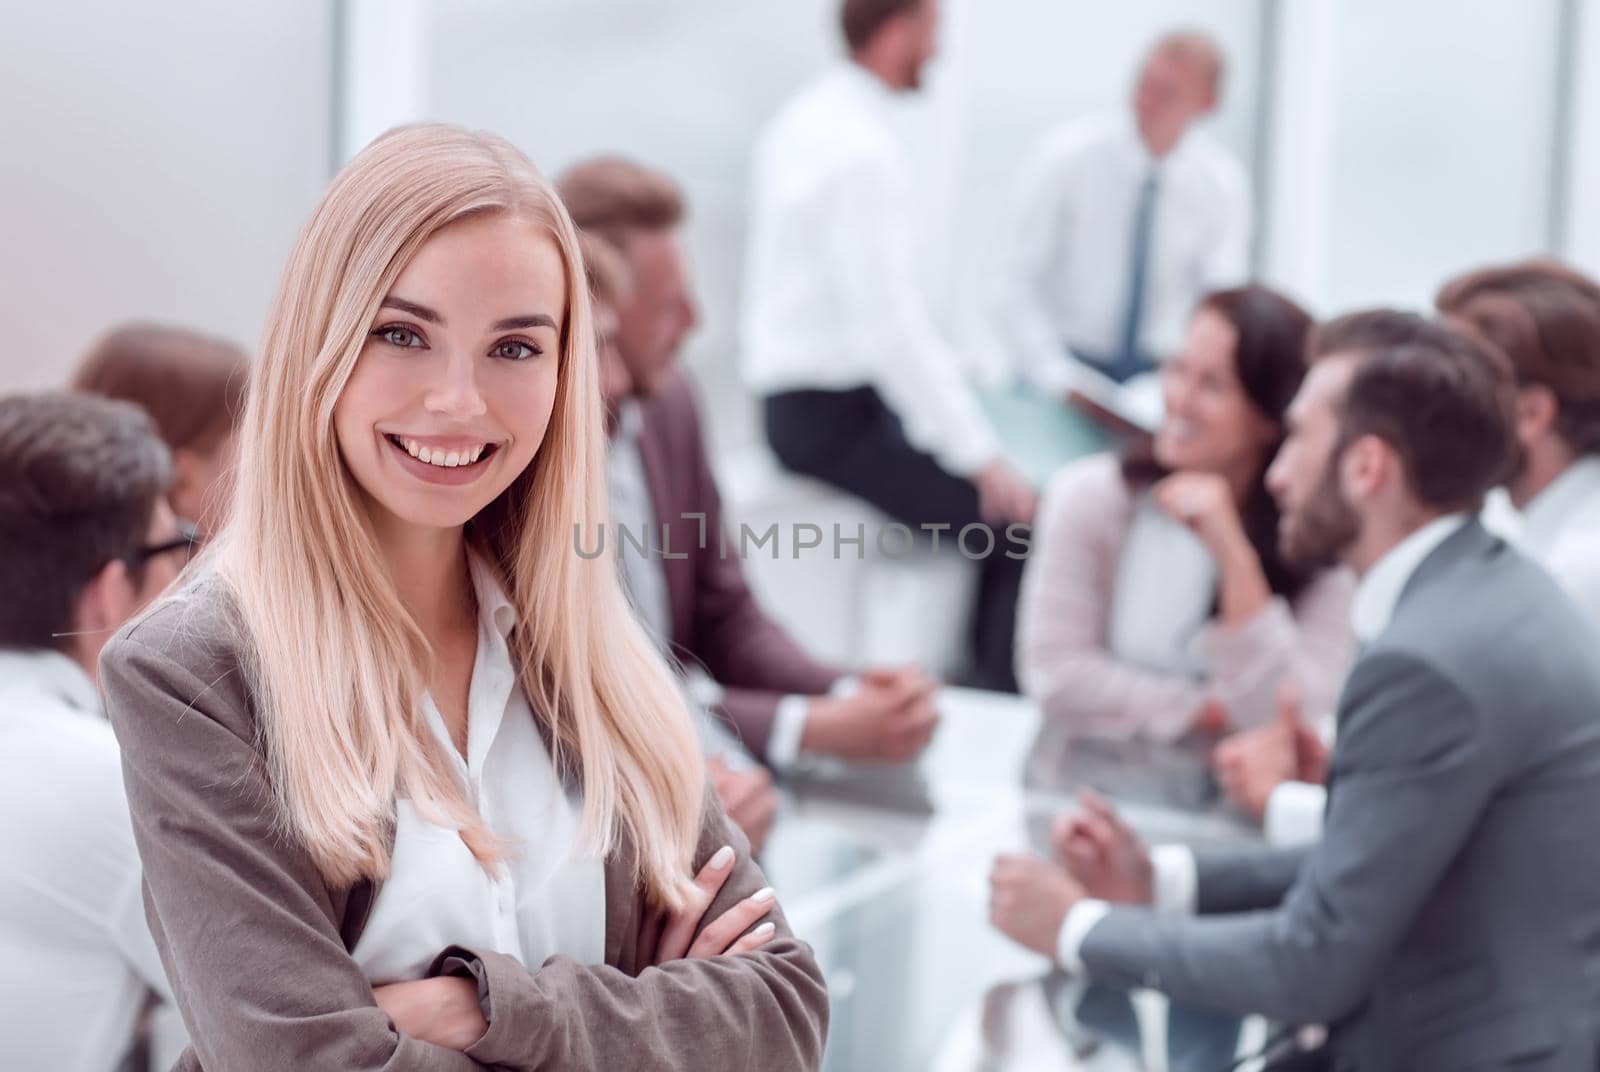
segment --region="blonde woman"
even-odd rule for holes
[[[572,224],[548,185],[517,150],[499,138],[430,124],[392,131],[371,144],[335,179],[292,252],[252,380],[241,434],[236,511],[185,586],[112,642],[101,664],[145,872],[147,912],[194,1043],[180,1069],[724,1069],[816,1067],[826,1026],[826,994],[810,950],[791,936],[743,841],[707,794],[694,731],[667,671],[626,606],[612,562],[574,553],[574,528],[603,522],[604,433],[591,313]]]

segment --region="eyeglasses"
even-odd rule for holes
[[[198,540],[197,528],[191,523],[181,520],[176,523],[178,535],[160,543],[138,547],[120,557],[130,570],[139,570],[152,559],[162,555],[181,551],[183,555],[183,565],[187,565],[192,555],[194,547]]]

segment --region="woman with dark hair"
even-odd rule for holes
[[[1212,293],[1199,304],[1182,351],[1162,368],[1165,418],[1151,442],[1120,457],[1104,453],[1075,462],[1055,477],[1042,505],[1019,607],[1018,664],[1024,690],[1042,705],[1047,726],[1042,745],[1083,736],[1175,740],[1197,733],[1212,736],[1269,720],[1281,685],[1292,681],[1310,712],[1329,708],[1353,652],[1347,614],[1353,583],[1344,571],[1305,572],[1284,560],[1277,548],[1278,511],[1262,479],[1284,436],[1284,414],[1305,373],[1310,317],[1292,301],[1261,286]]]

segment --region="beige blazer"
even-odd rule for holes
[[[1277,596],[1251,620],[1233,628],[1211,622],[1199,637],[1209,673],[1202,679],[1153,671],[1116,659],[1107,642],[1118,565],[1134,513],[1135,501],[1115,456],[1102,453],[1074,462],[1054,478],[1041,503],[1019,601],[1018,668],[1023,691],[1041,705],[1047,723],[1063,734],[1126,738],[1138,735],[1172,741],[1188,731],[1209,699],[1220,700],[1237,725],[1253,725],[1272,717],[1279,683],[1289,677],[1300,683],[1306,712],[1316,716],[1331,711],[1355,650],[1348,614],[1355,580],[1346,569],[1328,571],[1313,579],[1292,602]]]
[[[489,1031],[464,1054],[398,1034],[351,955],[380,887],[375,881],[340,890],[326,885],[306,854],[279,827],[251,695],[241,671],[239,633],[220,582],[203,577],[116,636],[101,658],[101,680],[121,748],[134,829],[144,868],[147,916],[193,1043],[177,1067],[185,1072],[303,1072],[308,1069],[461,1072],[476,1069],[639,1069],[686,1070],[806,1069],[820,1066],[828,1012],[825,984],[809,947],[796,939],[775,909],[776,937],[755,954],[651,966],[662,915],[649,909],[632,878],[633,849],[625,845],[606,860],[605,964],[593,967],[556,955],[532,971],[504,954],[458,948],[441,950],[434,971],[475,975]],[[767,884],[743,840],[710,791],[694,867],[726,843],[735,846],[739,861],[706,920]]]

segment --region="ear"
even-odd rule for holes
[[[1524,445],[1530,445],[1544,439],[1553,432],[1559,411],[1559,404],[1552,390],[1545,385],[1529,385],[1519,389],[1515,406],[1517,435]]]
[[[1341,458],[1340,477],[1342,491],[1349,502],[1359,502],[1370,498],[1400,477],[1399,461],[1391,447],[1376,435],[1366,435],[1351,443]]]
[[[87,642],[81,646],[98,648],[126,618],[134,599],[134,588],[125,563],[120,560],[111,560],[83,587],[74,610],[72,629],[80,636],[74,639]]]

